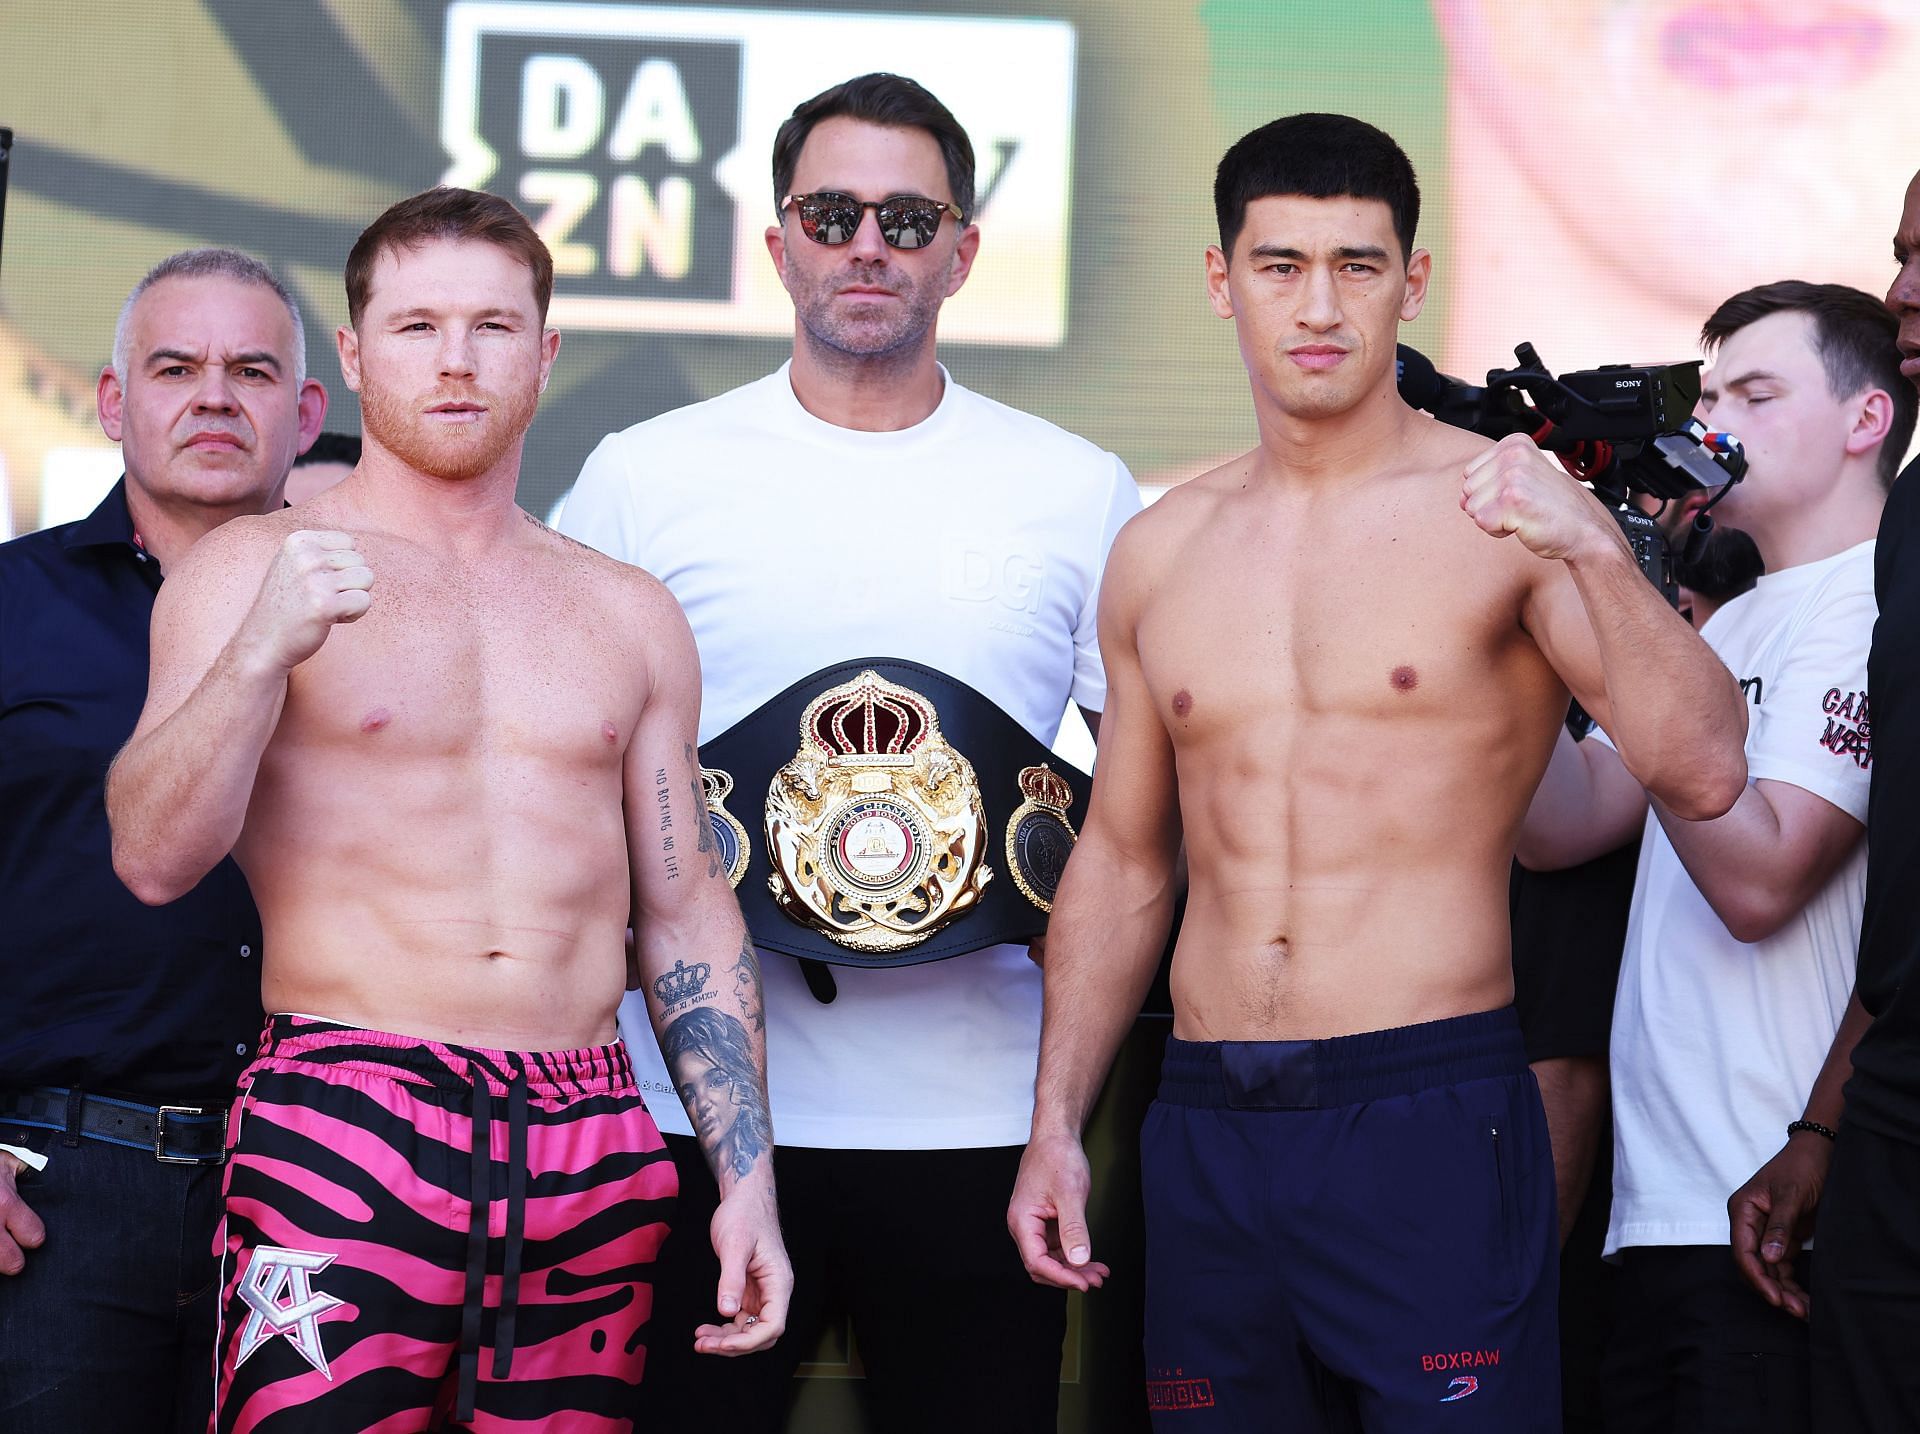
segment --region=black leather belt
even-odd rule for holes
[[[742,910],[756,945],[838,966],[892,967],[941,960],[998,944],[1029,942],[1045,930],[1054,889],[1075,835],[1066,809],[1084,810],[1092,779],[1061,761],[993,701],[954,677],[906,660],[871,656],[835,664],[798,681],[703,747],[704,778],[719,867],[736,881]],[[680,860],[715,860],[682,851]]]
[[[150,1105],[63,1088],[38,1088],[0,1093],[0,1123],[62,1132],[76,1142],[82,1137],[147,1152],[163,1163],[190,1164],[221,1164],[225,1158],[225,1129],[228,1110],[224,1105]]]

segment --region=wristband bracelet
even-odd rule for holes
[[[1798,1119],[1789,1123],[1786,1128],[1788,1135],[1801,1131],[1805,1131],[1817,1134],[1831,1141],[1835,1141],[1838,1133],[1832,1128],[1818,1122],[1804,1119]]]

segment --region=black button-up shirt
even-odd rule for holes
[[[125,1095],[155,1103],[194,1104],[228,1100],[260,1031],[260,921],[243,876],[229,858],[183,898],[159,909],[142,905],[114,875],[104,791],[108,766],[135,726],[148,688],[150,615],[161,578],[157,562],[136,545],[123,480],[88,518],[0,544],[0,1089],[52,1085]]]

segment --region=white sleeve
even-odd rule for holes
[[[1820,797],[1865,823],[1871,772],[1871,736],[1867,691],[1867,664],[1878,607],[1865,579],[1831,591],[1802,621],[1781,666],[1765,686],[1753,708],[1747,747],[1750,778],[1790,783]]]
[[[1095,713],[1105,710],[1106,683],[1098,642],[1098,601],[1107,557],[1121,527],[1143,508],[1138,486],[1122,461],[1116,456],[1109,455],[1112,465],[1111,481],[1091,582],[1076,622],[1074,638],[1074,674],[1071,699],[1083,709]]]
[[[573,488],[567,493],[554,526],[561,532],[607,555],[635,565],[643,565],[633,481],[626,458],[622,433],[608,434],[589,455]]]

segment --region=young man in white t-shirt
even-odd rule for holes
[[[1097,592],[1108,546],[1141,500],[1120,460],[1071,434],[962,388],[936,360],[935,325],[941,304],[963,285],[977,250],[971,145],[947,109],[912,80],[872,74],[801,104],[774,143],[776,223],[767,246],[797,309],[792,362],[762,380],[609,436],[590,458],[559,522],[563,531],[656,574],[687,610],[703,660],[702,748],[798,680],[855,657],[883,655],[915,662],[969,683],[1041,744],[1051,743],[1070,700],[1096,725],[1106,692],[1096,639]],[[767,948],[761,932],[770,1088],[785,1229],[796,1264],[796,1307],[778,1352],[721,1368],[687,1353],[715,1284],[701,1240],[673,1240],[661,1259],[646,1390],[658,1427],[782,1428],[794,1368],[829,1317],[851,1314],[876,1430],[1053,1431],[1065,1310],[1061,1293],[1032,1284],[1005,1234],[1004,1211],[1029,1126],[1041,1004],[1041,973],[1024,945],[998,945],[899,969],[834,968],[831,1003],[815,998],[794,957]],[[694,1144],[667,1125],[690,1207],[677,1228],[697,1229],[704,1181]],[[644,1083],[671,1080],[636,1035],[633,1054]]]
[[[1520,850],[1523,862],[1548,869],[1588,859],[1645,827],[1611,1039],[1615,1136],[1614,1202],[1605,1251],[1622,1263],[1617,1324],[1602,1380],[1608,1429],[1640,1431],[1807,1431],[1810,1427],[1805,1325],[1743,1285],[1728,1248],[1727,1200],[1793,1121],[1797,1139],[1832,1139],[1831,1132],[1796,1121],[1850,1000],[1864,887],[1864,828],[1872,754],[1866,666],[1875,618],[1873,542],[1889,485],[1915,425],[1915,391],[1901,379],[1894,321],[1875,298],[1844,286],[1781,282],[1746,291],[1721,304],[1702,332],[1716,365],[1702,403],[1712,427],[1735,433],[1745,444],[1750,471],[1715,513],[1752,536],[1768,569],[1757,585],[1713,614],[1701,633],[1739,679],[1749,702],[1748,788],[1730,812],[1713,822],[1684,822],[1647,797],[1603,740],[1562,744],[1531,808]]]

